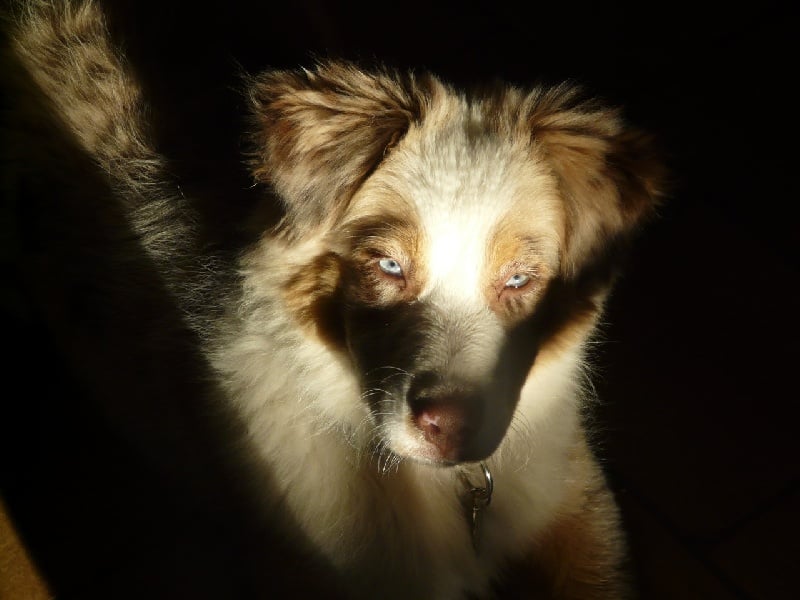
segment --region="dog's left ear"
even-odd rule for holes
[[[626,125],[618,109],[610,108],[595,100],[585,98],[579,89],[564,85],[547,91],[538,91],[529,96],[527,127],[534,151],[548,163],[557,178],[566,209],[566,235],[562,269],[565,276],[572,276],[586,263],[598,260],[603,254],[623,247],[642,223],[654,214],[663,197],[666,170],[650,136]]]
[[[284,227],[297,231],[335,222],[358,187],[375,168],[391,146],[405,134],[412,122],[421,120],[431,97],[441,85],[429,75],[423,78],[382,70],[368,73],[350,63],[327,62],[312,70],[267,72],[254,79],[250,90],[255,147],[251,168],[256,179],[273,187],[285,206]]]

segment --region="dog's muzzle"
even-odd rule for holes
[[[423,374],[415,378],[407,393],[407,401],[410,411],[412,424],[421,432],[426,442],[430,444],[434,453],[441,462],[451,463],[479,461],[487,457],[496,449],[503,437],[502,432],[495,436],[485,425],[486,399],[483,394],[467,385],[440,381],[430,374]]]

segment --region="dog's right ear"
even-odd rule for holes
[[[416,77],[412,74],[403,75],[386,70],[367,72],[350,63],[330,62],[318,65],[314,70],[267,72],[253,79],[250,88],[254,149],[251,165],[255,179],[271,186],[280,196],[286,211],[283,226],[297,232],[322,225],[329,226],[339,217],[355,191],[379,163],[389,148],[403,136],[413,122],[421,120],[433,94],[443,86],[431,76]]]

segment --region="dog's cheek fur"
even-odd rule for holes
[[[335,253],[330,252],[318,256],[299,270],[283,287],[283,298],[285,306],[296,322],[310,334],[318,337],[330,347],[339,350],[345,347],[344,332],[342,327],[340,282],[342,269],[341,260]]]
[[[303,266],[283,285],[283,303],[297,324],[310,335],[317,338],[335,352],[344,352],[354,344],[348,340],[348,329],[361,330],[384,329],[388,317],[379,315],[392,315],[407,302],[414,293],[415,287],[413,283],[402,284],[380,275],[371,256],[365,253],[358,253],[346,258],[332,252],[317,256]],[[348,323],[356,323],[356,327],[348,327]]]
[[[413,292],[407,278],[395,278],[381,274],[377,266],[378,258],[370,253],[358,254],[353,260],[347,262],[346,274],[343,280],[343,294],[349,306],[360,305],[370,307],[390,307],[398,303],[409,300]]]

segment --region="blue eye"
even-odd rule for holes
[[[506,288],[520,288],[525,286],[530,280],[530,276],[520,273],[516,273],[509,278],[504,284]]]
[[[391,258],[383,258],[378,261],[379,268],[385,273],[392,276],[397,277],[403,277],[403,271],[402,267],[399,262]]]

